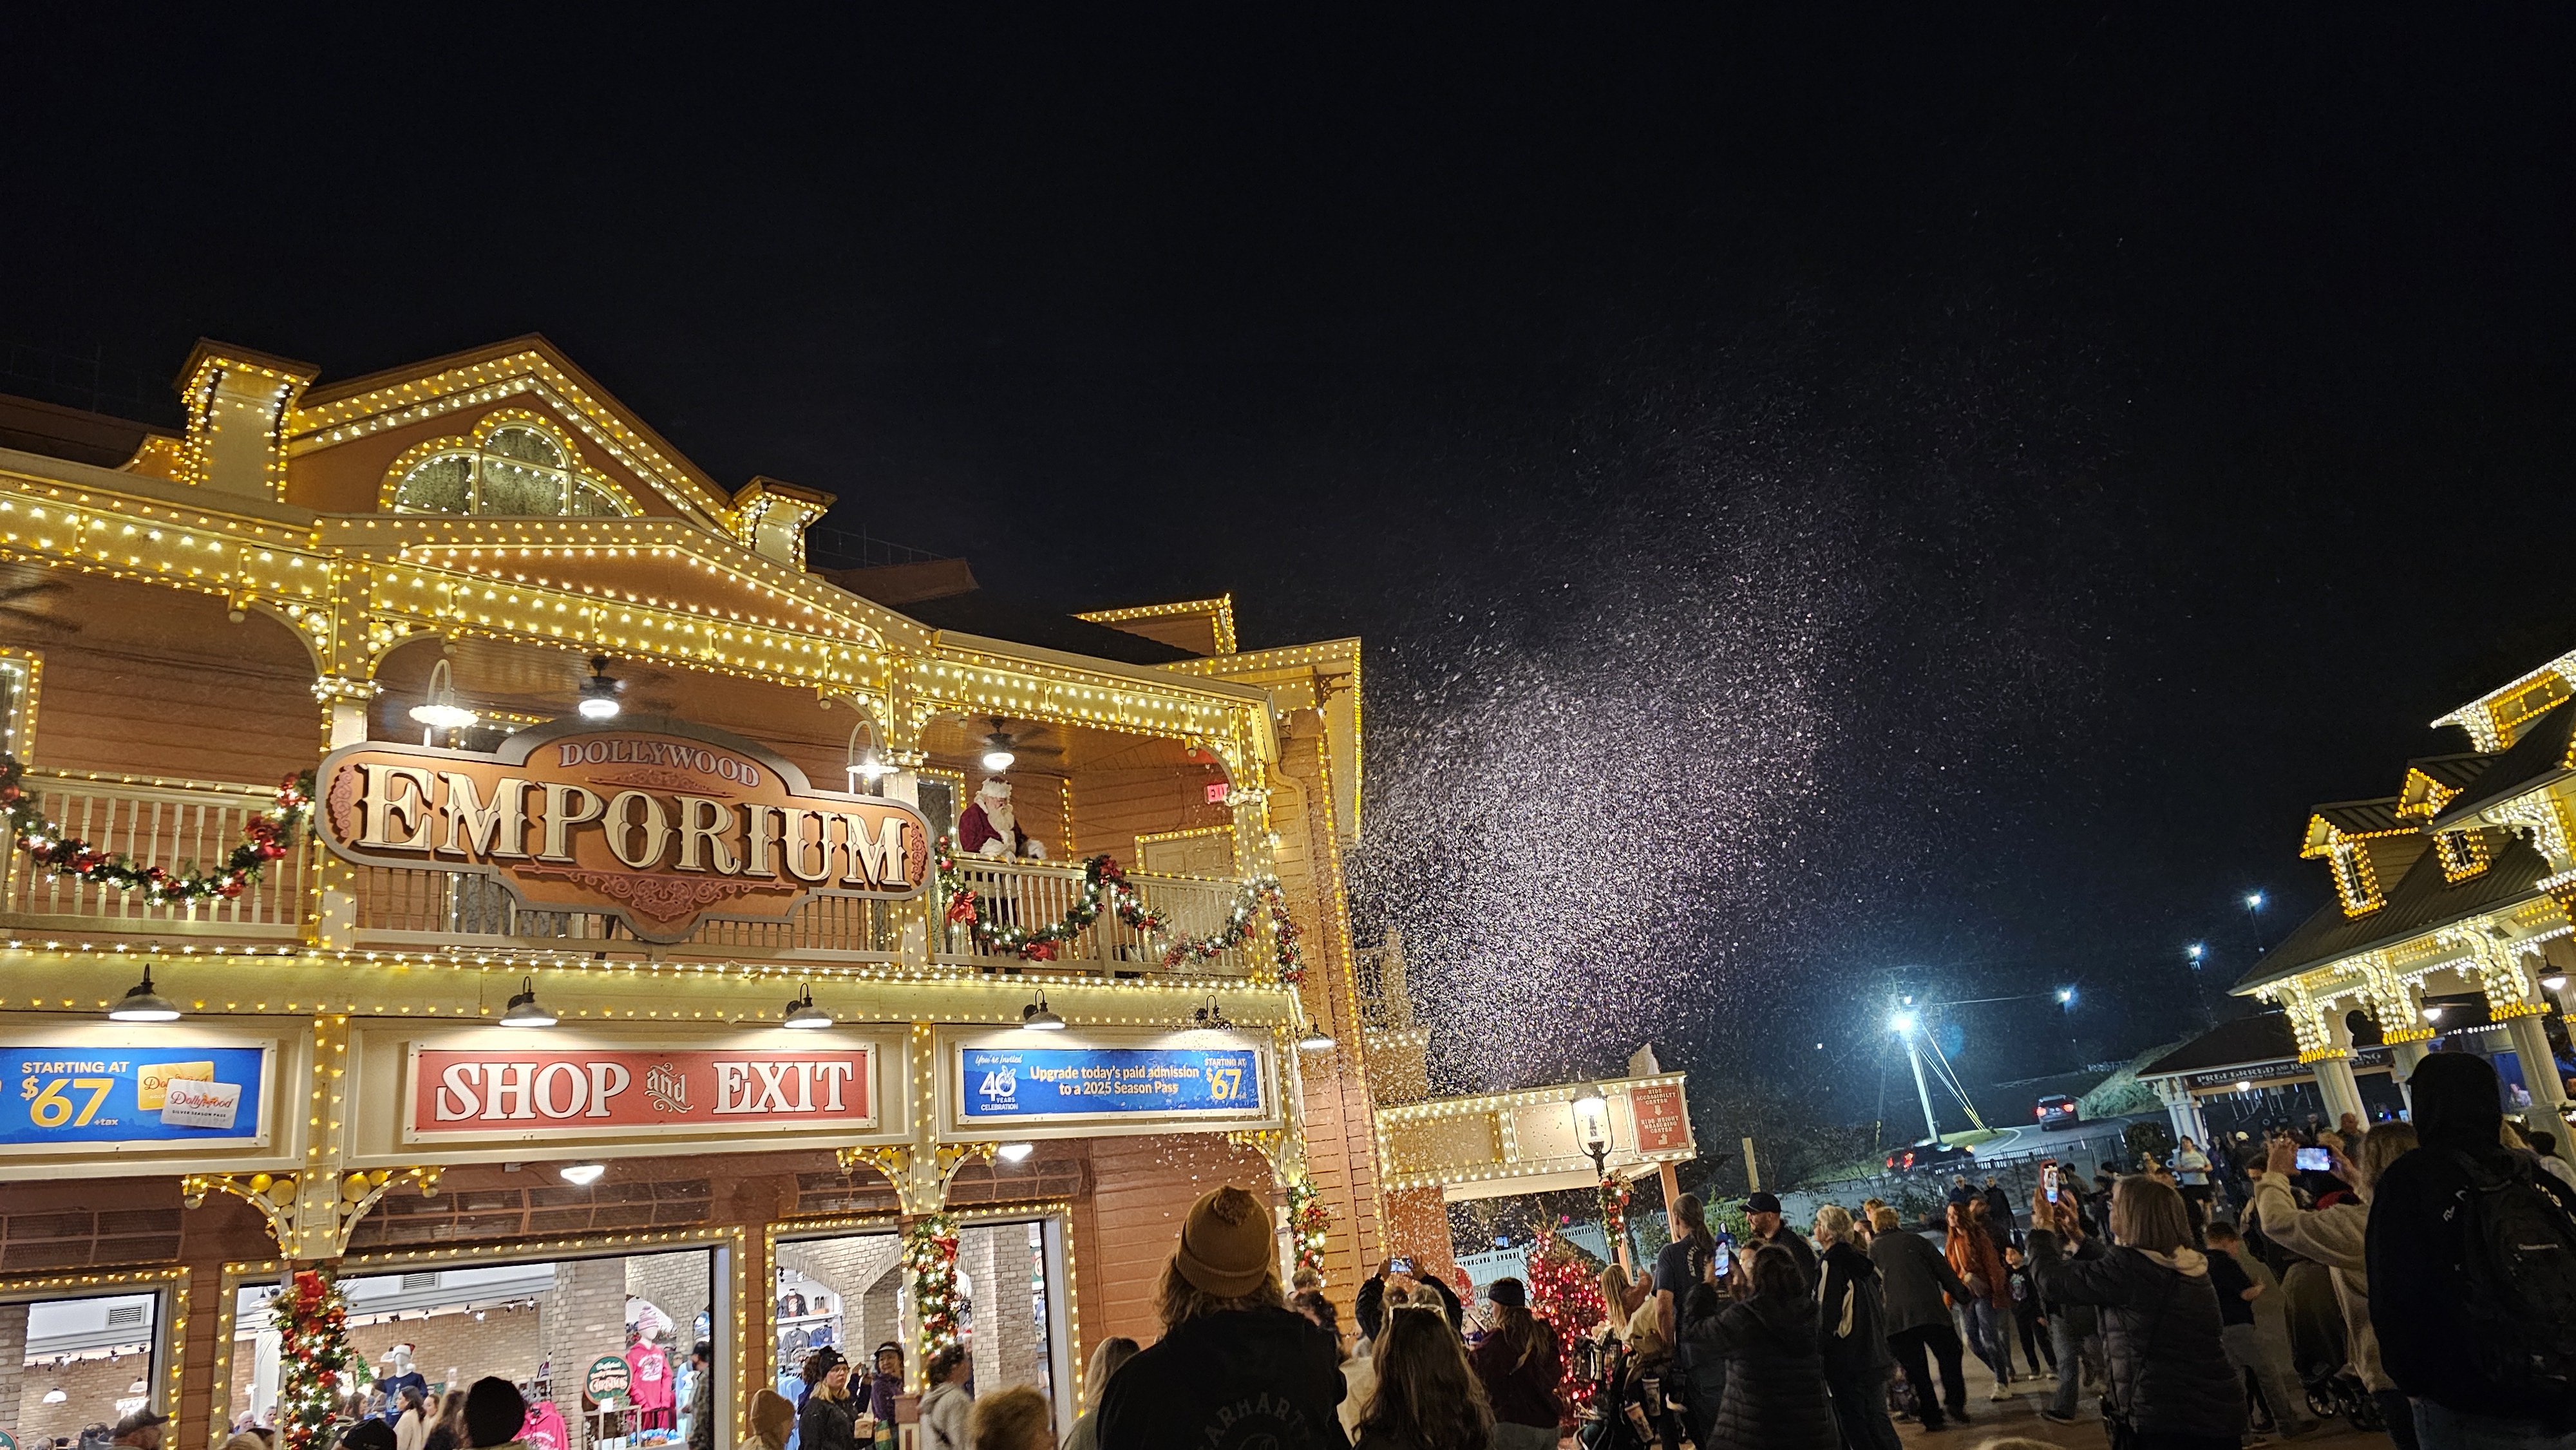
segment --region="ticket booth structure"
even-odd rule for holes
[[[1376,1120],[1378,1156],[1387,1176],[1391,1238],[1397,1248],[1447,1274],[1453,1260],[1446,1204],[1477,1199],[1631,1183],[1660,1175],[1667,1202],[1679,1196],[1676,1167],[1699,1156],[1688,1112],[1684,1074],[1676,1072],[1596,1082],[1579,1082],[1506,1092],[1431,1099],[1378,1109]]]

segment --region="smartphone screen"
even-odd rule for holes
[[[1413,1262],[1407,1257],[1394,1257],[1390,1264],[1390,1272],[1398,1274],[1410,1275],[1414,1273]]]
[[[2054,1204],[2059,1201],[2059,1166],[2053,1161],[2042,1163],[2041,1174],[2044,1197],[2047,1202]]]
[[[2333,1170],[2328,1150],[2320,1147],[2302,1147],[2296,1150],[2295,1163],[2298,1170],[2328,1172]]]

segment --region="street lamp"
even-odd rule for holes
[[[2057,1002],[2064,1008],[2071,1009],[2071,1005],[2075,998],[2075,991],[2071,988],[2061,988],[2055,993]]]

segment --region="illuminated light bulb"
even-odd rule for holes
[[[1891,1015],[1889,1022],[1889,1030],[1898,1035],[1906,1035],[1915,1031],[1918,1023],[1917,1015],[1910,1011],[1901,1011]]]
[[[617,697],[623,686],[621,682],[607,675],[608,656],[595,656],[590,660],[594,675],[582,683],[577,711],[585,719],[604,720],[616,717],[621,712]]]
[[[570,1164],[558,1170],[564,1180],[577,1186],[588,1186],[595,1183],[604,1175],[605,1169],[603,1163]]]
[[[807,1030],[826,1029],[834,1026],[834,1020],[830,1014],[816,1007],[808,984],[800,997],[789,1002],[781,1025],[787,1029]]]
[[[1061,1016],[1052,1012],[1047,1003],[1045,995],[1042,990],[1037,999],[1024,1007],[1020,1026],[1026,1030],[1053,1031],[1064,1031],[1067,1024]]]
[[[1579,1119],[1591,1120],[1603,1117],[1607,1111],[1606,1095],[1598,1085],[1586,1085],[1572,1101],[1573,1110]]]

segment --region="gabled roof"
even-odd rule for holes
[[[1186,649],[983,589],[965,560],[936,561],[855,569],[816,569],[812,572],[849,592],[895,610],[927,627],[1138,665],[1161,665],[1195,657]]]
[[[2479,777],[2497,757],[2472,752],[2421,758],[2409,762],[2408,772],[2402,784],[2397,812],[2401,817],[2428,819]]]
[[[2306,854],[2314,854],[2321,846],[2319,824],[2327,826],[2344,838],[2372,836],[2414,832],[2415,826],[2397,815],[2398,797],[2321,804],[2313,807]]]
[[[732,496],[626,405],[618,400],[540,333],[528,335],[303,391],[289,415],[285,441],[290,454],[332,444],[356,430],[430,418],[461,408],[484,405],[508,391],[532,391],[544,396],[595,442],[665,494],[671,502],[722,529],[733,521]]]
[[[2339,905],[2324,906],[2267,953],[2230,991],[2238,996],[2358,953],[2394,944],[2540,895],[2538,883],[2551,874],[2545,857],[2518,836],[2498,832],[2503,838],[2488,869],[2454,883],[2448,880],[2438,852],[2426,851],[2415,861],[2381,907],[2357,917],[2347,917]]]
[[[2477,813],[2568,775],[2572,731],[2576,731],[2576,707],[2562,699],[2529,723],[2513,746],[2493,758],[2470,786],[2446,803],[2431,824],[2436,831],[2472,823]]]

